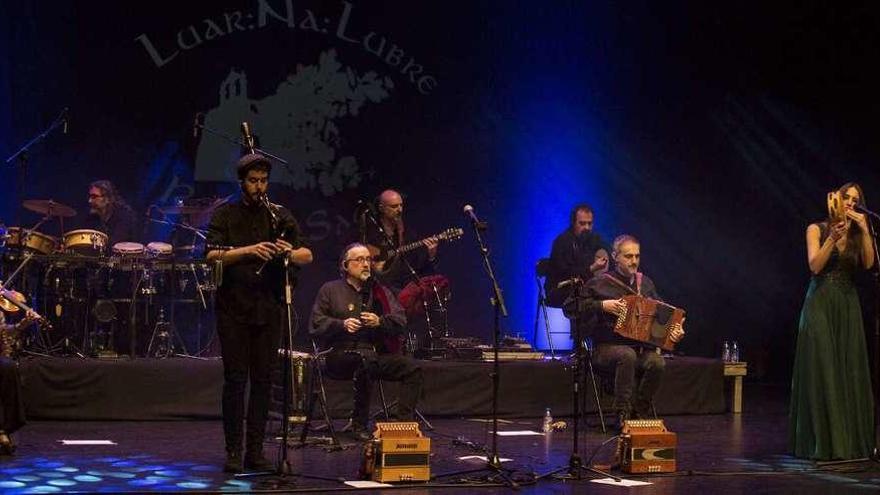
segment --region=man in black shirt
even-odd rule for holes
[[[383,235],[376,226],[367,221],[363,227],[362,237],[365,244],[370,246],[377,259],[375,266],[375,277],[397,295],[408,283],[415,281],[402,257],[410,264],[418,277],[434,273],[438,246],[438,241],[429,239],[422,241],[425,246],[387,260],[388,249],[396,249],[402,246],[419,240],[418,234],[411,229],[406,228],[403,217],[404,203],[399,192],[390,189],[382,192],[378,198],[379,222],[390,241]]]
[[[108,235],[108,248],[119,242],[136,242],[140,240],[133,210],[123,199],[114,185],[108,180],[98,180],[90,184],[88,194],[89,212],[94,218],[92,225],[94,229]]]
[[[299,226],[287,208],[262,201],[267,190],[271,163],[261,154],[249,154],[238,161],[237,170],[241,191],[240,199],[222,206],[216,210],[209,223],[207,239],[207,260],[221,262],[223,267],[222,282],[216,293],[217,326],[224,366],[224,383],[222,405],[227,457],[225,472],[239,472],[244,468],[261,471],[271,469],[274,465],[263,457],[262,449],[269,404],[271,370],[277,362],[277,354],[284,312],[284,274],[283,257],[287,257],[291,264],[298,267],[312,262],[312,252],[303,246]],[[242,423],[245,418],[244,397],[249,378],[250,382],[250,396],[248,402],[245,454],[242,460]],[[273,225],[273,213],[278,221]]]
[[[549,272],[545,279],[545,289],[548,305],[554,307],[561,307],[566,298],[571,293],[571,285],[558,289],[558,284],[563,281],[576,278],[585,281],[607,270],[608,260],[608,248],[606,244],[597,233],[593,232],[594,216],[592,208],[586,204],[579,204],[574,207],[570,215],[570,227],[556,237],[553,243],[550,258]]]
[[[412,358],[390,352],[406,329],[406,319],[404,311],[391,291],[371,278],[371,257],[368,248],[361,244],[351,244],[344,250],[340,260],[342,278],[325,283],[319,290],[311,314],[310,333],[325,346],[333,347],[326,360],[328,374],[339,379],[354,378],[355,397],[352,424],[355,435],[362,440],[369,437],[367,430],[371,392],[371,379],[376,378],[401,382],[400,393],[395,419],[412,420],[422,386],[422,370]]]
[[[614,269],[593,278],[574,292],[565,302],[563,308],[567,317],[582,319],[596,346],[593,356],[593,364],[614,370],[614,391],[619,427],[634,412],[638,418],[649,418],[652,404],[665,368],[665,361],[655,346],[622,337],[613,331],[618,315],[626,309],[621,297],[631,294],[640,294],[646,297],[659,300],[653,281],[639,272],[640,256],[640,245],[638,240],[630,235],[621,235],[614,240],[613,249]],[[678,343],[684,335],[682,326],[678,326],[671,331],[670,339]],[[637,374],[641,378],[636,385]]]

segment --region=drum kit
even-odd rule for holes
[[[204,260],[193,257],[199,248],[195,245],[176,248],[167,242],[155,241],[144,244],[129,241],[110,244],[106,233],[90,229],[64,230],[64,219],[74,217],[77,212],[69,206],[50,200],[27,200],[22,203],[24,209],[44,216],[31,228],[0,226],[0,273],[8,273],[24,260],[33,261],[17,285],[34,301],[34,306],[53,320],[54,332],[38,330],[25,345],[33,352],[50,354],[63,353],[109,357],[120,355],[164,357],[177,354],[201,356],[214,351],[213,296],[216,286],[214,269]],[[204,224],[213,209],[221,203],[214,201],[203,206],[181,205],[157,208],[163,215],[159,223],[180,225],[193,232],[202,232],[186,224],[166,221],[165,215],[184,215],[196,225]],[[48,235],[41,227],[51,220],[59,221],[61,236]],[[178,319],[194,324],[185,332],[175,332],[175,312],[184,314]]]

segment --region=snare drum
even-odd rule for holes
[[[146,247],[146,252],[148,256],[155,258],[166,258],[171,257],[173,249],[171,244],[163,242],[149,242]]]
[[[120,242],[114,244],[112,248],[113,254],[124,258],[130,258],[139,257],[144,254],[145,248],[143,244],[132,242]]]
[[[37,252],[43,254],[50,254],[54,252],[58,246],[58,242],[57,238],[35,231],[31,231],[25,234],[22,240],[22,231],[21,227],[9,227],[7,230],[7,236],[6,243],[8,247],[16,247]]]
[[[64,249],[67,251],[85,255],[100,255],[105,249],[108,242],[108,235],[99,231],[88,229],[71,230],[65,234],[63,239],[64,245]]]

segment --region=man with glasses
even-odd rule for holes
[[[370,250],[363,244],[356,243],[345,247],[339,262],[341,278],[324,284],[319,290],[312,310],[309,328],[312,336],[319,340],[322,346],[333,348],[326,358],[327,375],[337,379],[354,379],[354,409],[352,419],[352,431],[359,440],[369,439],[368,424],[372,379],[378,379],[401,382],[398,404],[393,419],[407,421],[412,420],[422,387],[422,369],[412,358],[397,354],[389,354],[385,348],[385,340],[403,334],[406,329],[406,317],[403,309],[390,290],[372,278]]]
[[[298,223],[287,208],[262,201],[268,187],[271,163],[260,154],[248,154],[237,162],[237,175],[240,183],[241,197],[218,208],[213,215],[208,227],[206,256],[209,262],[220,261],[223,268],[222,282],[216,293],[217,328],[224,368],[222,407],[227,458],[223,471],[234,473],[247,469],[258,471],[272,470],[273,464],[263,456],[263,443],[270,399],[271,371],[277,363],[277,353],[284,314],[284,256],[295,268],[312,262],[312,253],[303,243]],[[242,438],[245,419],[247,424],[245,435],[245,453],[242,459]],[[249,381],[250,393],[245,417],[245,393]],[[277,225],[273,225],[272,214],[277,218]]]
[[[118,242],[136,242],[140,240],[133,210],[123,199],[114,185],[108,180],[99,180],[91,183],[88,192],[89,213],[94,217],[92,228],[107,235],[109,247]]]
[[[363,225],[362,241],[369,246],[377,259],[375,265],[377,279],[398,294],[413,278],[407,266],[400,257],[388,258],[387,254],[390,249],[396,249],[403,245],[418,241],[421,237],[412,229],[406,229],[403,217],[404,202],[400,193],[389,188],[380,194],[377,202],[379,221],[386,235],[383,235],[376,226],[368,222]],[[437,240],[423,240],[424,247],[402,255],[419,277],[434,273],[438,246]]]

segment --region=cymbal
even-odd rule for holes
[[[22,205],[25,209],[45,215],[60,217],[72,217],[76,215],[76,211],[72,208],[66,205],[56,202],[53,200],[40,200],[32,199],[23,201]]]

